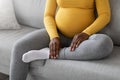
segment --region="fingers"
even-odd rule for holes
[[[52,43],[50,47],[50,58],[55,59],[56,59],[56,47],[55,49],[56,45],[54,42],[54,44]]]
[[[54,59],[58,58],[59,54],[59,48],[57,44],[52,44],[50,52],[51,55],[49,56],[53,59]]]
[[[54,47],[52,49],[53,55],[53,59],[56,59],[56,43],[54,43],[52,47]]]
[[[50,46],[50,58],[53,58],[53,47],[52,46],[54,45],[50,44],[49,48]]]
[[[74,42],[72,42],[71,47],[71,49],[69,50],[74,51],[76,47],[76,43]]]
[[[85,33],[81,32],[83,33],[79,33],[75,35],[70,46],[70,48],[71,46],[70,51],[74,51],[80,44],[81,42],[88,39],[89,37],[89,35]]]
[[[58,44],[56,47],[56,56],[55,54],[56,58],[58,58],[59,54],[59,53],[60,48]]]
[[[80,45],[81,41],[81,40],[77,42],[76,47],[76,48]]]
[[[70,50],[70,51],[74,51],[80,44],[81,43],[81,39],[77,37],[73,38],[73,40],[70,47],[71,47]]]
[[[80,45],[81,41],[79,40],[75,40],[75,41],[71,43],[71,51],[73,51]]]

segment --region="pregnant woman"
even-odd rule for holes
[[[112,51],[113,45],[112,41],[107,35],[101,34],[94,34],[96,33],[102,29],[109,23],[110,19],[110,9],[109,0],[47,0],[46,5],[44,17],[45,29],[40,29],[42,30],[35,31],[18,41],[14,47],[12,55],[11,65],[10,74],[10,80],[26,80],[26,78],[29,68],[29,64],[23,62],[22,59],[22,55],[26,52],[34,48],[39,49],[39,55],[44,56],[44,60],[49,58],[54,59],[63,59],[82,60],[92,60],[101,59],[107,57]],[[95,10],[97,10],[97,18],[95,15]],[[27,53],[34,55],[33,51]],[[29,61],[25,61],[28,62],[32,61],[32,59]],[[45,47],[49,47],[50,48],[45,48]]]

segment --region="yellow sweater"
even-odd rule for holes
[[[50,39],[52,39],[56,37],[59,37],[58,33],[57,29],[58,30],[64,35],[67,37],[71,38],[76,34],[82,32],[87,33],[85,34],[91,35],[99,31],[103,28],[104,28],[106,24],[110,21],[110,11],[109,0],[47,0],[46,5],[44,16],[44,21],[46,29],[50,37]],[[96,19],[94,12],[96,6],[98,16]]]

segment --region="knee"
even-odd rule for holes
[[[93,40],[101,42],[108,42],[113,45],[112,39],[108,36],[104,34],[94,34],[90,36],[88,40]]]
[[[14,47],[13,45],[13,50],[14,50],[20,51],[21,49],[21,51],[35,49],[39,49],[44,46],[47,46],[48,45],[50,40],[49,41],[49,37],[45,29],[40,29],[42,30],[37,30],[30,33],[24,36],[15,42]]]
[[[82,58],[86,59],[84,60],[96,59],[100,59],[106,57],[111,54],[111,53],[113,49],[113,43],[110,37],[106,35],[102,34],[95,34],[91,36],[90,37],[88,40],[82,42],[76,51],[80,54],[80,58],[82,54]]]
[[[95,49],[94,49],[99,58],[103,58],[111,54],[113,49],[113,43],[112,39],[108,36],[104,34],[95,34],[91,36],[90,36],[89,40],[93,40],[94,42],[95,43],[93,44],[94,46]],[[94,45],[94,44],[97,44],[98,45]]]
[[[24,40],[23,42],[20,38],[20,40],[16,41],[13,46],[13,50],[17,50],[17,51],[21,49],[25,48],[25,44],[26,44]]]
[[[21,55],[30,50],[35,49],[40,49],[44,47],[48,46],[49,42],[49,37],[45,29],[40,29],[42,30],[38,30],[30,33],[24,36],[18,40],[17,40],[13,46],[12,50],[12,54],[18,56],[16,55]]]
[[[25,52],[28,52],[24,50],[26,50],[25,46],[26,47],[24,43],[22,42],[20,41],[22,40],[19,40],[16,42],[15,43],[13,46],[12,51],[12,56],[16,57],[20,56],[18,57],[22,56]]]
[[[93,43],[98,43],[102,46],[109,48],[113,48],[113,43],[112,39],[108,36],[104,34],[94,34],[90,36],[88,40],[93,40],[95,42]]]

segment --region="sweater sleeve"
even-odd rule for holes
[[[99,31],[105,27],[105,25],[107,25],[109,23],[111,15],[110,11],[110,7],[109,0],[95,0],[96,7],[98,16],[94,22],[83,31],[83,32],[89,34],[87,35],[91,35]]]
[[[56,37],[59,37],[57,30],[55,19],[55,15],[57,6],[56,0],[46,0],[46,5],[44,15],[44,21],[45,27],[50,37],[50,39],[52,39]]]

